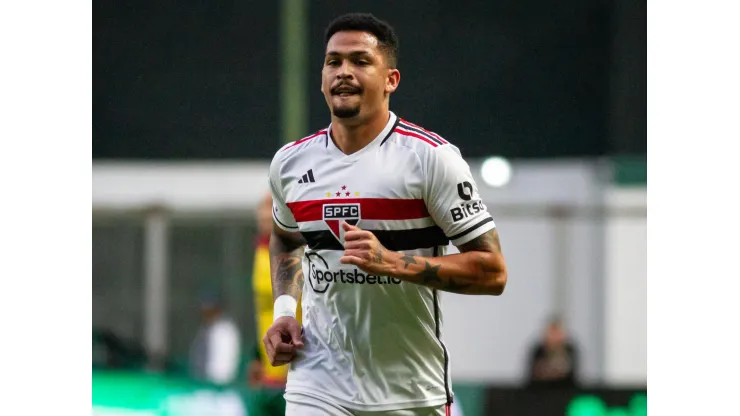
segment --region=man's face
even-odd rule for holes
[[[554,347],[559,346],[563,344],[565,340],[565,334],[563,328],[558,324],[550,324],[547,329],[545,337],[545,341],[549,346]]]
[[[355,31],[341,31],[334,34],[328,41],[322,73],[322,91],[332,114],[340,118],[349,118],[372,114],[382,108],[386,95],[392,93],[397,87],[400,80],[400,74],[398,70],[389,68],[386,57],[380,49],[377,38],[370,33]]]

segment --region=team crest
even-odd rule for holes
[[[323,214],[323,220],[340,243],[342,243],[344,238],[344,231],[341,226],[341,221],[346,221],[348,224],[356,226],[361,218],[360,205],[359,203],[331,203],[329,204],[324,204],[322,208]]]

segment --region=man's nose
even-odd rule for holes
[[[352,72],[352,68],[351,64],[347,61],[344,61],[337,71],[337,79],[350,79],[353,77]]]

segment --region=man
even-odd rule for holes
[[[577,382],[577,351],[575,345],[569,340],[563,327],[562,321],[558,318],[553,318],[546,326],[542,340],[535,345],[529,355],[529,382],[531,387],[576,387]]]
[[[255,303],[258,339],[264,335],[273,322],[273,303],[269,253],[268,245],[273,226],[272,213],[272,196],[268,193],[263,199],[257,209],[257,237],[254,261],[252,280]],[[254,399],[253,403],[258,414],[268,416],[285,415],[285,402],[283,396],[287,379],[288,366],[272,366],[263,344],[260,340],[255,351],[255,357],[249,365],[249,381]],[[297,318],[300,323],[300,305]]]
[[[397,67],[398,43],[391,26],[367,14],[348,14],[333,21],[327,29],[321,88],[331,113],[331,125],[317,133],[287,145],[276,153],[270,168],[274,226],[270,242],[271,269],[275,312],[274,322],[263,338],[272,365],[280,366],[291,362],[286,391],[286,415],[444,415],[453,399],[448,354],[442,339],[439,291],[500,296],[507,282],[506,268],[494,222],[482,202],[470,170],[457,148],[436,134],[396,117],[389,109],[389,97],[399,87],[400,73]],[[303,328],[294,318],[297,298],[303,294]],[[449,240],[458,247],[461,253],[444,257]]]
[[[220,293],[210,289],[205,289],[201,291],[199,300],[202,317],[202,323],[191,345],[190,354],[190,363],[191,375],[197,379],[220,385],[226,385],[235,381],[239,373],[241,349],[240,340],[240,333],[236,324],[224,313]]]

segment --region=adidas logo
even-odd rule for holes
[[[308,183],[315,183],[315,181],[312,170],[313,169],[309,169],[307,173],[302,176],[302,177],[303,178],[298,181],[299,184]]]

